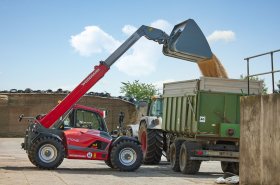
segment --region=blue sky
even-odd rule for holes
[[[212,50],[219,58],[232,78],[238,78],[242,74],[246,74],[246,64],[243,58],[272,50],[280,49],[279,23],[280,17],[280,2],[278,1],[242,0],[230,1],[214,0],[210,1],[198,0],[176,0],[172,1],[156,0],[152,1],[144,0],[140,1],[126,0],[118,1],[110,0],[94,1],[62,0],[58,1],[52,0],[47,1],[19,0],[0,0],[0,90],[21,89],[29,88],[36,89],[56,89],[61,88],[70,90],[83,80],[98,62],[106,59],[116,46],[124,41],[132,31],[143,24],[157,26],[168,32],[175,24],[190,18],[194,19],[200,27],[208,39],[216,32],[216,37],[209,41]],[[196,64],[164,56],[161,52],[161,46],[143,38],[116,64],[112,67],[105,76],[92,90],[98,92],[106,91],[117,96],[122,82],[137,80],[142,82],[160,84],[165,81],[185,80],[199,78],[201,74]],[[252,72],[264,72],[270,69],[268,57],[256,61],[252,66]],[[275,68],[280,69],[280,54],[275,55]],[[278,73],[275,78],[279,80]]]

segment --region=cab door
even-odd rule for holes
[[[65,136],[66,140],[66,144],[68,149],[67,158],[78,159],[92,159],[103,160],[107,159],[109,144],[112,139],[111,137],[105,130],[107,131],[103,120],[100,115],[94,112],[90,111],[79,109],[73,111],[73,122],[69,124],[72,128],[64,131]]]

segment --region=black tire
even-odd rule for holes
[[[195,174],[199,171],[201,163],[201,161],[194,160],[190,160],[190,151],[192,148],[192,143],[185,141],[181,146],[179,158],[179,161],[180,171],[185,174]]]
[[[33,165],[36,166],[36,162],[35,164],[34,160],[31,159],[33,159],[29,151],[28,154],[28,158]]]
[[[41,137],[36,140],[31,146],[29,153],[28,151],[28,156],[31,163],[38,167],[42,169],[48,169],[48,170],[57,168],[62,162],[65,156],[65,149],[61,141],[60,142],[57,138],[51,137]],[[49,155],[53,155],[53,157],[49,156]],[[48,157],[51,157],[49,160]]]
[[[113,169],[115,169],[113,165],[112,164],[110,157],[109,156],[108,160],[106,160],[104,161],[107,166]]]
[[[180,149],[181,147],[182,141],[178,140],[175,141],[175,142],[170,145],[170,150],[169,148],[170,156],[170,165],[173,171],[178,172],[180,171],[179,160]]]
[[[161,160],[162,153],[163,149],[163,134],[161,130],[151,129],[147,129],[146,123],[142,123],[140,126],[139,131],[138,138],[141,144],[141,146],[143,153],[143,163],[146,164],[158,164]]]
[[[224,172],[229,172],[234,174],[239,175],[239,163],[237,162],[229,162],[221,161],[221,167],[223,172],[226,173]]]
[[[135,141],[129,140],[122,140],[114,146],[112,147],[110,155],[111,163],[113,167],[114,168],[118,169],[121,171],[134,171],[138,169],[141,166],[143,158],[143,154],[141,148]]]

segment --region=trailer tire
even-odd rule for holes
[[[201,163],[201,161],[195,160],[190,160],[190,152],[193,147],[192,148],[192,143],[185,141],[181,146],[179,159],[180,171],[184,174],[195,174],[199,171]]]
[[[141,166],[143,158],[143,154],[141,148],[135,141],[129,140],[121,140],[121,141],[112,147],[110,155],[110,160],[113,167],[113,168],[118,169],[121,171],[134,171],[138,169]]]
[[[170,164],[173,171],[178,172],[180,171],[179,159],[180,149],[183,141],[177,140],[175,142],[170,145]]]
[[[221,167],[223,172],[229,172],[234,174],[239,175],[239,163],[237,162],[229,162],[221,161]]]
[[[158,164],[161,160],[162,153],[163,149],[163,134],[161,130],[153,129],[147,129],[147,124],[142,122],[139,129],[139,137],[138,137],[140,141],[142,150],[143,152],[143,163],[146,164]]]
[[[31,146],[30,150],[28,153],[28,157],[32,164],[33,164],[39,168],[44,169],[48,169],[48,170],[57,168],[62,162],[64,160],[65,154],[65,149],[61,141],[54,137],[45,136],[47,137],[42,137],[37,139]]]

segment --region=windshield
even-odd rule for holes
[[[150,108],[150,116],[162,116],[163,103],[162,98],[159,98],[153,101],[152,102]]]
[[[72,113],[73,109],[70,109],[70,110],[63,114],[63,116],[61,116],[59,120],[55,121],[57,122],[52,126],[52,128],[57,129],[61,127],[63,124],[63,128],[65,125],[65,127],[69,127],[70,126],[70,122],[71,122],[73,118]]]

